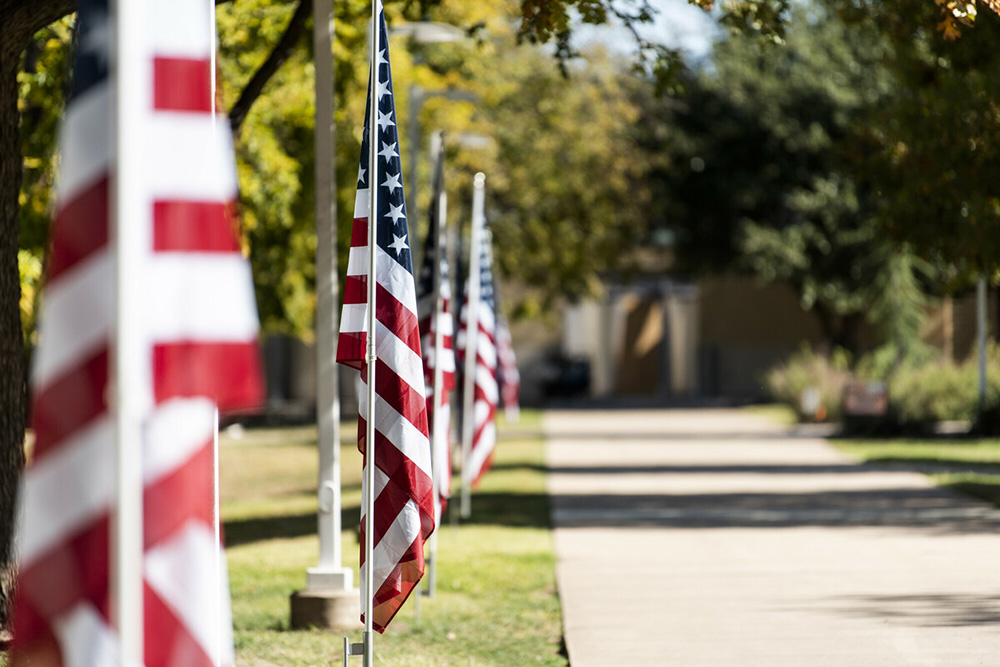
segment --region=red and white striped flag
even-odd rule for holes
[[[499,397],[497,370],[496,324],[492,271],[491,236],[486,229],[482,231],[480,247],[471,250],[479,253],[479,276],[469,276],[467,280],[480,280],[478,307],[476,311],[478,334],[473,337],[475,344],[475,364],[473,398],[473,428],[469,459],[463,462],[463,482],[466,487],[475,487],[483,475],[491,468],[496,438],[495,420]],[[467,281],[461,314],[458,348],[462,356],[467,353],[468,305],[469,286]],[[471,415],[463,415],[462,419],[468,419]]]
[[[372,626],[382,633],[424,573],[424,542],[434,529],[434,504],[424,382],[414,283],[400,161],[384,13],[379,2],[380,45],[377,70],[378,99],[374,101],[378,129],[377,174],[369,174],[369,122],[365,127],[347,275],[344,286],[344,303],[338,347],[338,362],[360,370],[362,383],[367,383],[368,371],[366,359],[369,263],[368,229],[371,185],[378,188],[378,209],[374,218],[376,242],[374,279],[376,283],[375,443],[374,541],[372,589],[374,593]],[[365,454],[368,413],[367,390],[361,393],[359,416],[359,450]],[[365,516],[361,519],[361,590],[365,591]],[[373,102],[369,97],[366,118],[370,118]],[[363,488],[365,508],[370,489]]]
[[[113,358],[115,260],[110,241],[109,185],[114,177],[112,107],[116,95],[131,96],[143,109],[134,147],[146,158],[135,196],[141,197],[143,217],[119,222],[137,227],[136,274],[129,278],[144,297],[140,310],[126,315],[141,338],[141,361],[133,371],[143,381],[124,388],[141,408],[142,440],[123,444],[141,449],[143,496],[143,579],[144,661],[147,666],[205,667],[233,663],[228,590],[220,563],[215,521],[213,441],[216,411],[258,406],[261,398],[257,344],[258,324],[249,265],[240,253],[233,214],[237,190],[229,126],[224,117],[213,119],[210,60],[213,41],[210,8],[203,0],[146,0],[147,25],[127,28],[144,30],[144,88],[114,91],[108,68],[112,21],[106,0],[86,0],[79,5],[79,48],[74,75],[74,94],[61,132],[61,169],[38,348],[32,378],[35,451],[21,490],[22,528],[17,539],[20,568],[14,611],[14,664],[122,665],[118,636],[110,621],[109,519],[116,506],[115,417],[109,402],[109,359]]]
[[[456,363],[453,338],[454,320],[451,310],[451,288],[444,233],[438,224],[439,201],[444,189],[443,148],[436,169],[428,231],[424,244],[424,256],[417,284],[419,324],[423,357],[424,378],[427,389],[428,422],[432,439],[432,462],[438,472],[438,494],[436,510],[436,523],[440,520],[451,494],[450,416],[451,412],[450,395],[456,384]],[[435,371],[441,369],[441,389],[437,397],[434,393]],[[441,336],[441,353],[438,359],[435,345],[438,332]]]
[[[497,312],[497,331],[498,381],[505,419],[508,424],[516,424],[519,420],[519,407],[520,377],[507,319]]]

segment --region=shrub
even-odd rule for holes
[[[845,350],[837,349],[830,357],[814,352],[806,342],[796,354],[767,373],[765,380],[767,387],[774,399],[791,407],[801,421],[832,421],[840,418],[843,389],[849,378],[850,356]],[[812,406],[806,398],[808,391],[817,399]]]

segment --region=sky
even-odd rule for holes
[[[682,49],[694,60],[700,59],[710,52],[712,42],[719,29],[715,19],[703,10],[690,4],[685,0],[650,0],[650,4],[660,11],[655,22],[641,29],[642,35],[651,41]],[[628,32],[620,26],[580,26],[577,30],[578,43],[582,46],[589,42],[597,41],[605,44],[611,49],[626,52],[631,50],[633,42]]]

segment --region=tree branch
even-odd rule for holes
[[[274,74],[289,57],[303,34],[306,21],[312,12],[312,0],[300,0],[298,5],[285,31],[272,51],[244,88],[239,98],[230,111],[229,118],[234,136],[238,134],[239,129],[246,117],[252,105],[261,94],[265,85]]]

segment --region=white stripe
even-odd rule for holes
[[[104,248],[67,271],[48,286],[43,303],[40,321],[40,342],[35,354],[32,381],[36,391],[46,388],[52,381],[88,356],[107,344],[111,325],[113,261],[108,249]]]
[[[487,332],[492,335],[495,331],[495,314],[493,308],[488,307],[488,304],[481,302],[481,307],[478,314],[477,321],[480,329]]]
[[[192,340],[209,342],[244,341],[256,340],[259,327],[249,265],[239,253],[164,253],[155,254],[146,267],[147,279],[144,321],[152,341]]]
[[[146,581],[166,604],[175,612],[187,630],[211,659],[214,664],[218,664],[220,643],[212,630],[218,627],[219,619],[214,617],[217,607],[214,599],[220,587],[213,530],[208,525],[196,520],[190,520],[168,540],[146,552],[144,563]]]
[[[463,478],[468,485],[479,475],[487,459],[494,448],[496,436],[495,435],[495,423],[491,422],[484,427],[479,439],[474,445],[470,454],[470,462],[468,474],[463,470]]]
[[[430,458],[430,446],[429,439],[408,420],[403,418],[395,409],[380,396],[376,393],[376,403],[375,407],[376,415],[375,429],[384,436],[405,456],[430,477],[431,473]],[[368,410],[367,401],[362,398],[359,402],[359,413],[362,419],[368,420]],[[366,383],[360,382],[360,387],[365,391]],[[366,394],[360,393],[362,397]]]
[[[154,410],[148,422],[143,453],[143,474],[145,483],[149,484],[177,469],[212,442],[214,433],[214,423],[215,405],[211,400],[204,398],[171,399],[161,404]]]
[[[485,398],[491,405],[496,406],[498,403],[498,385],[495,376],[491,370],[481,365],[477,364],[475,378],[475,385],[483,391]]]
[[[229,132],[218,132],[211,114],[157,111],[147,118],[149,158],[146,162],[149,172],[150,196],[154,199],[175,199],[220,202],[230,202],[237,194],[236,170],[234,153]]]
[[[148,33],[152,37],[151,50],[155,55],[170,57],[209,59],[212,45],[210,19],[205,9],[205,0],[158,0],[151,4],[149,12],[150,26]]]
[[[367,304],[345,304],[342,311],[340,330],[341,333],[352,333],[365,332],[367,329]]]
[[[61,159],[58,173],[57,199],[58,207],[68,203],[84,189],[90,186],[108,173],[111,162],[110,120],[110,88],[106,80],[88,89],[82,96],[76,97],[66,110],[66,117],[60,130],[60,149]]]
[[[18,543],[19,558],[25,567],[53,547],[110,509],[115,489],[114,434],[112,420],[106,414],[69,437],[60,448],[49,453],[26,470],[20,498],[22,528]]]
[[[392,257],[379,247],[376,252],[377,281],[404,306],[416,316],[417,312],[414,279],[412,275]]]
[[[349,253],[347,276],[367,276],[369,263],[368,252],[368,245],[365,246],[351,247]]]
[[[419,508],[413,500],[408,500],[373,550],[373,576],[375,585],[372,590],[378,591],[397,567],[403,555],[420,535],[421,521]]]
[[[387,365],[405,382],[413,389],[425,396],[423,365],[420,356],[401,340],[389,329],[380,322],[377,322],[376,341],[376,352],[377,358]]]
[[[477,356],[480,361],[480,365],[484,365],[491,369],[495,369],[497,365],[497,355],[496,348],[492,340],[485,333],[481,332],[477,338]]]
[[[363,218],[368,218],[370,209],[370,191],[367,187],[363,189],[359,188],[356,192],[356,197],[353,217],[354,219]]]
[[[92,667],[96,665],[122,665],[118,636],[114,630],[106,624],[100,613],[88,602],[81,602],[55,619],[53,628],[61,648],[63,667]]]

